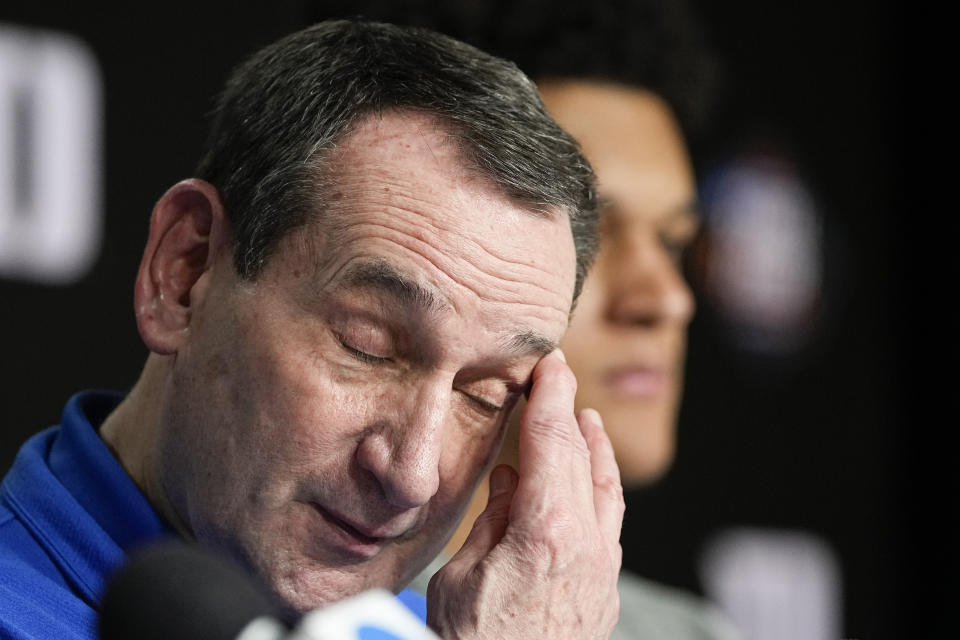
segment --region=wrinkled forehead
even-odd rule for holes
[[[571,307],[576,269],[576,258],[568,215],[563,209],[536,211],[509,198],[500,187],[469,164],[454,131],[430,115],[404,111],[369,116],[329,155],[323,196],[319,200],[314,232],[305,234],[308,252],[317,258],[317,283],[328,283],[349,261],[364,258],[408,266],[425,285],[464,299],[472,297],[493,304],[524,304],[544,319],[562,315],[564,327]]]
[[[558,277],[575,276],[576,262],[568,211],[561,207],[534,207],[511,198],[503,188],[476,167],[457,130],[434,115],[416,111],[393,111],[372,115],[362,120],[328,157],[317,216],[326,236],[337,246],[362,228],[371,231],[378,225],[404,228],[418,239],[454,254],[468,254],[481,249],[503,261],[537,262],[545,253],[555,260],[552,269]]]

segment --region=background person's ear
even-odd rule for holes
[[[228,237],[229,233],[223,204],[217,189],[212,185],[199,179],[188,179],[175,184],[158,201],[152,213],[149,234],[136,279],[134,301],[138,330],[147,347],[156,354],[167,355],[177,352],[185,340],[195,298],[191,293],[218,254],[229,247]]]

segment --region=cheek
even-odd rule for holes
[[[208,466],[224,468],[224,473],[237,478],[252,478],[252,482],[281,482],[277,475],[285,475],[289,478],[328,467],[330,459],[342,455],[344,435],[355,427],[357,415],[363,412],[363,403],[333,380],[309,351],[281,338],[267,335],[265,339],[232,341],[229,349],[211,356],[197,368],[199,374],[194,380],[184,380],[182,385],[192,397],[191,412],[202,420],[203,428],[196,436],[199,452],[209,459]]]
[[[456,427],[453,436],[444,441],[444,450],[440,464],[441,492],[455,502],[468,501],[479,483],[490,470],[503,444],[506,427],[506,418],[500,417],[495,424],[479,430],[474,424],[470,428]]]
[[[334,460],[343,456],[354,447],[367,423],[365,417],[376,399],[352,386],[343,384],[325,367],[319,366],[316,358],[306,356],[302,358],[283,357],[273,362],[274,366],[265,370],[268,376],[250,390],[257,415],[257,436],[255,446],[274,449],[292,473],[316,474],[320,469],[328,469]]]
[[[640,486],[653,481],[666,472],[672,462],[674,454],[676,430],[676,419],[674,408],[665,404],[629,410],[623,407],[613,407],[607,410],[604,416],[605,427],[610,437],[625,486]]]

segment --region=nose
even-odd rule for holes
[[[678,263],[661,241],[652,225],[638,224],[625,229],[609,242],[606,258],[602,267],[607,272],[608,280],[611,284],[608,312],[610,320],[621,326],[638,326],[651,328],[668,325],[686,325],[692,317],[695,306],[692,292],[681,274]]]
[[[410,509],[425,505],[437,492],[439,487],[439,467],[446,421],[450,406],[451,385],[435,380],[403,398],[397,398],[398,405],[387,410],[389,417],[381,420],[360,443],[357,453],[360,466],[372,474],[380,486],[387,501],[398,508]]]

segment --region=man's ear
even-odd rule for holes
[[[177,352],[186,338],[193,307],[197,302],[195,287],[220,253],[229,249],[228,228],[223,204],[217,189],[212,185],[199,179],[188,179],[175,184],[158,201],[152,213],[149,234],[136,279],[134,300],[138,329],[147,347],[156,354],[167,355]]]

